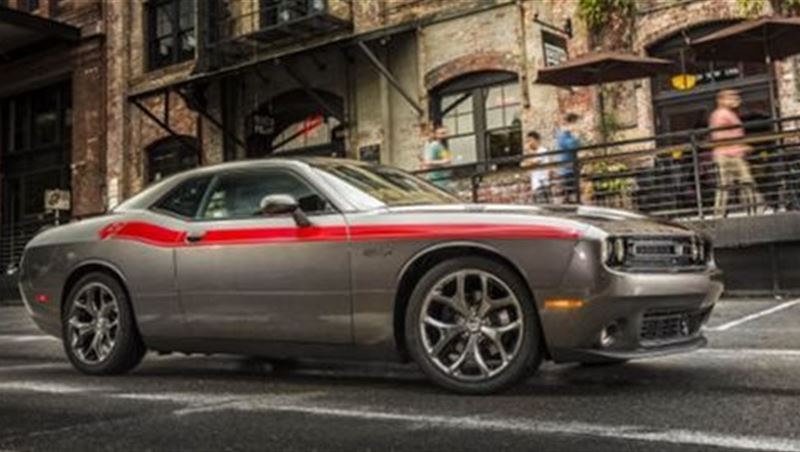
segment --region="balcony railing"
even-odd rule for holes
[[[572,203],[629,209],[659,217],[673,219],[708,219],[732,216],[752,216],[788,211],[800,211],[800,116],[773,120],[745,122],[746,138],[719,143],[710,141],[710,129],[691,130],[632,140],[588,145],[570,153],[559,150],[533,156],[516,156],[423,171],[418,174],[450,188],[472,202],[531,203]],[[752,180],[725,180],[713,156],[713,148],[722,145],[740,144],[749,148],[743,160]],[[531,171],[540,171],[540,186],[536,189],[531,188]],[[532,165],[523,169],[524,160]],[[678,144],[659,146],[665,142]]]
[[[328,33],[350,29],[352,25],[352,15],[351,0],[232,0],[227,2],[211,1],[207,3],[209,20],[205,31],[206,35],[202,41],[206,46],[205,56],[211,60],[210,66],[218,66],[240,61],[249,56],[285,45],[295,43]]]

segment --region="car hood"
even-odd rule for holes
[[[614,235],[691,235],[695,232],[680,224],[643,215],[623,210],[590,206],[570,205],[541,205],[531,206],[496,204],[451,204],[449,205],[428,205],[393,207],[389,208],[389,212],[404,213],[418,212],[428,214],[440,213],[444,214],[463,213],[471,213],[477,215],[490,215],[494,217],[501,215],[521,215],[530,216],[532,220],[536,218],[560,218],[592,226]]]

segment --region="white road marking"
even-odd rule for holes
[[[664,429],[656,427],[639,425],[611,425],[576,422],[564,422],[542,421],[524,418],[501,418],[481,416],[448,416],[425,413],[397,413],[361,408],[333,408],[280,402],[280,398],[268,396],[244,399],[211,405],[189,407],[174,411],[175,415],[182,416],[228,410],[265,412],[283,412],[374,421],[401,422],[412,424],[416,428],[442,428],[505,432],[532,435],[544,434],[582,436],[598,438],[657,443],[714,447],[742,450],[800,452],[800,440],[782,437],[741,435],[682,429]],[[292,401],[297,396],[289,396],[285,400]]]
[[[725,331],[745,323],[792,307],[796,305],[800,304],[800,298],[782,303],[778,305],[743,317],[714,327],[706,328],[707,331]]]
[[[55,337],[47,335],[27,335],[23,334],[17,335],[7,335],[0,335],[0,343],[19,343],[41,341],[59,341],[59,339]]]
[[[101,390],[105,388],[97,387],[70,385],[56,383],[25,381],[12,381],[8,382],[0,382],[0,391],[25,391],[54,394],[75,394]]]
[[[68,363],[42,363],[38,364],[27,364],[4,366],[0,366],[0,372],[14,372],[23,371],[21,372],[48,369],[66,368],[70,367]]]
[[[433,429],[438,428],[508,432],[529,435],[566,435],[617,440],[705,447],[716,447],[739,450],[800,452],[800,439],[774,436],[744,435],[685,429],[674,429],[643,425],[612,425],[596,423],[544,421],[522,417],[507,417],[464,415],[445,415],[421,412],[394,412],[381,408],[361,407],[340,407],[320,406],[319,396],[325,396],[326,392],[317,392],[287,395],[235,394],[211,394],[191,392],[169,393],[130,393],[105,393],[104,397],[132,400],[175,403],[183,406],[170,412],[176,416],[187,416],[228,411],[237,411],[271,413],[291,413],[362,420],[406,423],[413,428]],[[22,390],[66,394],[72,394],[89,390],[85,387],[44,383],[14,382],[0,383],[0,390]],[[765,350],[745,349],[744,353],[778,354],[800,356],[800,350]],[[707,349],[700,353],[723,354],[743,353],[740,349]],[[85,427],[74,426],[69,429]]]
[[[741,357],[745,355],[757,357],[759,356],[768,357],[800,358],[800,350],[788,349],[733,349],[713,348],[699,349],[695,353],[713,355],[716,357]]]

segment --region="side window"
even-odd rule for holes
[[[209,199],[201,215],[202,219],[217,219],[250,218],[260,216],[260,207],[262,199],[267,195],[285,194],[293,196],[298,202],[302,210],[309,214],[319,213],[330,211],[330,205],[307,184],[291,173],[275,170],[249,171],[227,173],[219,177],[211,192]]]
[[[159,201],[153,208],[168,212],[186,218],[193,218],[196,216],[201,204],[205,193],[211,180],[211,176],[205,176],[186,181],[175,188],[166,196]]]

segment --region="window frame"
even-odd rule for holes
[[[154,183],[176,174],[196,168],[202,165],[202,154],[199,148],[199,141],[195,136],[182,135],[180,136],[166,137],[151,144],[145,149],[144,172],[148,183]],[[154,168],[158,165],[153,165],[156,153],[160,153],[162,157],[174,152],[179,163],[183,158],[191,155],[194,159],[195,164],[191,167],[180,169],[180,163],[178,166],[178,171],[172,172],[168,174],[162,174],[160,179],[153,178],[154,174]],[[192,141],[194,147],[189,145],[188,141]]]
[[[145,35],[147,56],[147,70],[152,71],[172,66],[196,58],[197,52],[197,0],[148,0],[145,4],[145,13],[147,26]],[[158,12],[161,7],[166,7],[169,11],[168,16],[171,26],[170,33],[162,36],[157,35]],[[190,28],[181,28],[181,3],[191,3],[193,14],[193,22]],[[182,37],[190,34],[194,36],[195,42],[191,56],[183,57],[181,48],[182,42]],[[162,61],[156,59],[160,42],[168,38],[172,40],[172,46],[169,56]]]
[[[465,74],[433,92],[431,105],[431,116],[437,126],[441,126],[447,113],[453,106],[443,109],[444,98],[451,96],[463,96],[468,97],[461,102],[472,100],[473,129],[471,133],[458,134],[451,130],[445,141],[455,138],[475,136],[475,150],[476,160],[472,162],[463,162],[463,164],[478,164],[492,159],[489,147],[489,140],[492,133],[503,132],[512,133],[512,126],[506,126],[495,128],[490,128],[488,122],[488,108],[486,104],[489,96],[489,89],[520,83],[519,74],[505,71],[491,71]],[[522,108],[523,103],[521,98],[518,104]],[[520,86],[520,97],[524,94]],[[520,134],[522,129],[520,120]]]
[[[293,169],[280,167],[271,167],[267,168],[238,168],[221,171],[212,175],[196,211],[192,217],[184,217],[177,214],[157,207],[162,202],[182,186],[190,181],[209,176],[208,174],[200,174],[181,181],[171,188],[167,193],[160,197],[148,207],[148,210],[188,222],[201,223],[241,221],[252,221],[261,219],[282,218],[290,215],[258,216],[226,218],[205,218],[201,215],[206,209],[210,201],[211,194],[218,185],[221,178],[231,174],[260,172],[262,173],[279,172],[288,174],[307,186],[311,191],[325,201],[327,209],[323,211],[313,212],[303,211],[309,217],[316,217],[342,213],[340,207],[334,202],[318,187],[307,178]]]
[[[197,218],[209,192],[210,188],[216,179],[216,175],[204,174],[200,174],[198,175],[192,176],[180,181],[169,189],[165,194],[157,198],[155,202],[148,206],[147,210],[160,214],[186,221],[190,221],[195,218]],[[203,192],[200,198],[200,202],[195,210],[194,215],[190,217],[184,216],[158,206],[177,191],[187,184],[191,183],[204,178],[208,178],[209,179]]]
[[[40,0],[18,0],[17,6],[19,10],[28,13],[33,13],[37,12],[40,8],[41,4]]]

